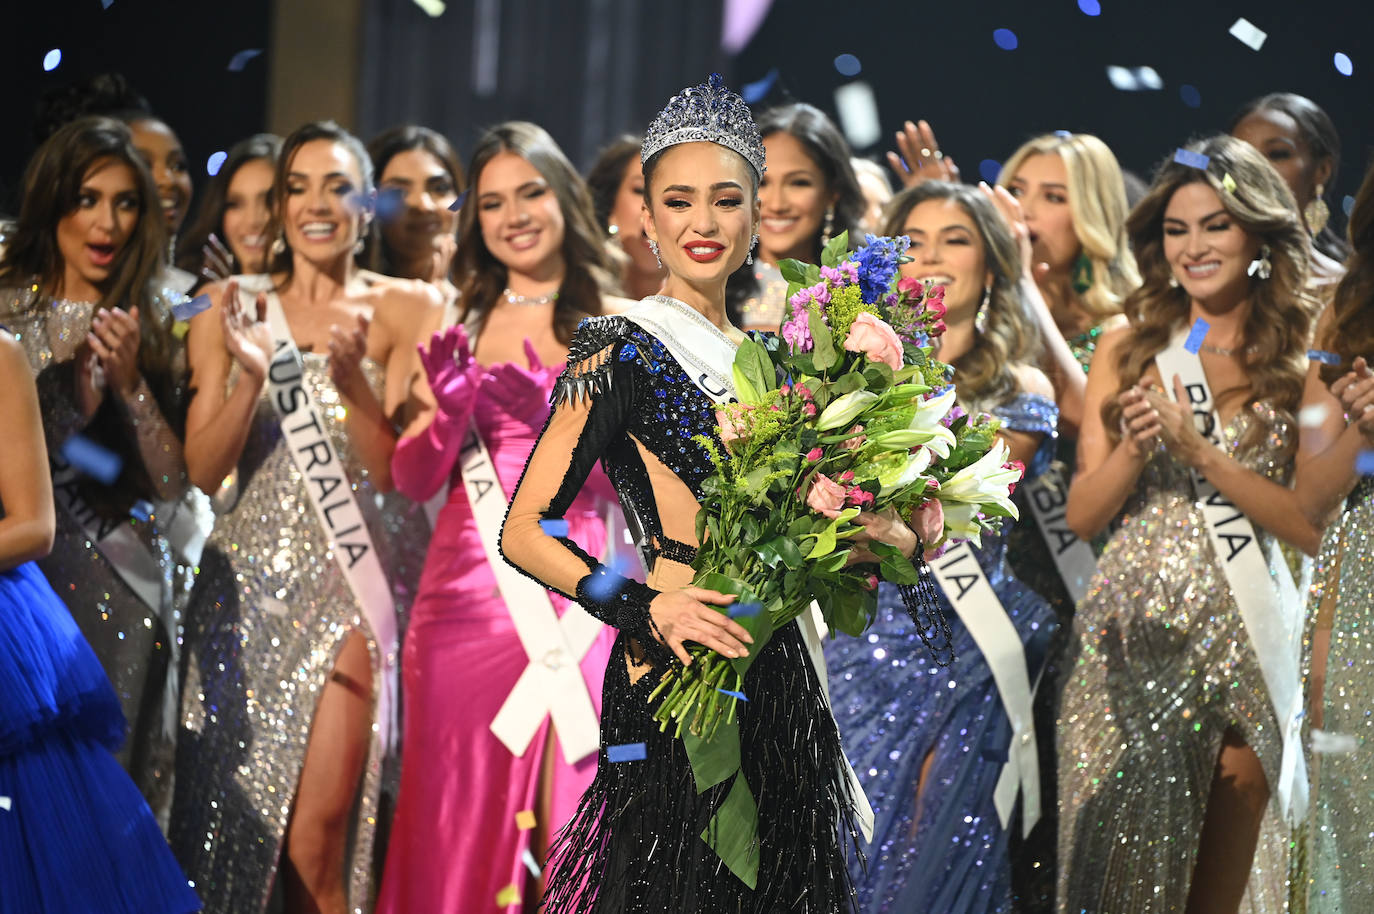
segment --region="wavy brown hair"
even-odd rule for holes
[[[605,229],[598,224],[587,185],[550,135],[542,128],[530,122],[510,121],[488,129],[476,144],[467,172],[470,180],[470,191],[475,193],[484,167],[501,152],[514,153],[529,162],[544,178],[558,201],[565,225],[562,249],[565,272],[554,309],[554,328],[557,338],[566,346],[582,317],[601,314],[603,290],[611,287],[614,267],[605,242]],[[452,269],[459,288],[463,322],[476,315],[481,321],[508,285],[507,267],[492,255],[482,236],[476,200],[467,203],[460,209],[458,250]]]
[[[237,171],[249,162],[263,160],[275,169],[282,142],[281,138],[269,133],[261,133],[245,138],[232,146],[219,170],[206,185],[196,214],[189,227],[181,235],[177,243],[177,267],[198,276],[204,263],[203,249],[212,233],[228,246],[223,227],[223,219],[227,206],[228,189]],[[231,265],[237,268],[235,272],[250,273],[249,265],[239,264],[230,248]]]
[[[883,234],[891,237],[905,234],[907,216],[917,205],[930,200],[946,200],[956,202],[973,222],[981,238],[985,267],[994,277],[987,305],[987,323],[982,332],[976,333],[971,349],[954,362],[959,400],[969,409],[989,410],[1007,401],[1019,391],[1014,366],[1036,364],[1043,341],[1018,284],[1022,269],[1020,254],[1009,228],[986,196],[969,186],[931,180],[898,193],[884,210]]]
[[[1125,225],[1128,209],[1123,173],[1115,156],[1102,140],[1090,134],[1049,134],[1032,139],[1018,148],[1002,167],[997,184],[1008,187],[1027,158],[1036,155],[1057,155],[1064,163],[1067,176],[1069,205],[1075,235],[1092,265],[1092,285],[1078,297],[1085,310],[1098,322],[1119,313],[1124,299],[1139,283],[1140,279],[1131,252],[1126,243]]]
[[[1321,378],[1328,385],[1351,369],[1354,358],[1361,356],[1374,362],[1374,162],[1371,162],[1356,196],[1348,224],[1348,237],[1353,252],[1346,264],[1346,273],[1336,289],[1330,308],[1332,319],[1320,347],[1341,357],[1339,365],[1321,365]]]
[[[1311,309],[1306,291],[1309,243],[1287,184],[1262,155],[1247,144],[1227,135],[1188,144],[1188,149],[1209,158],[1207,168],[1200,169],[1168,159],[1160,165],[1150,189],[1127,219],[1127,230],[1142,277],[1142,285],[1127,297],[1123,310],[1130,322],[1129,336],[1118,346],[1119,392],[1134,386],[1190,314],[1190,298],[1182,288],[1170,287],[1171,268],[1163,252],[1163,219],[1168,203],[1182,186],[1202,182],[1213,188],[1231,219],[1269,248],[1272,271],[1270,279],[1251,278],[1250,307],[1239,345],[1249,386],[1214,392],[1215,402],[1241,397],[1247,406],[1266,399],[1290,414],[1297,410],[1304,384]],[[1115,396],[1102,406],[1102,417],[1109,434],[1118,440],[1121,408]],[[1252,445],[1266,430],[1256,424],[1246,439]]]
[[[139,217],[101,293],[100,308],[139,308],[140,339],[139,367],[149,374],[166,374],[171,358],[170,316],[155,306],[156,284],[166,266],[167,233],[153,179],[133,144],[130,131],[126,124],[108,117],[84,117],[61,126],[38,148],[26,169],[22,204],[16,224],[0,264],[0,284],[17,285],[38,282],[41,301],[60,295],[65,266],[56,238],[57,224],[78,207],[84,177],[98,164],[112,160],[127,165],[134,174],[138,195]]]

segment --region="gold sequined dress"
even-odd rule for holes
[[[360,608],[331,551],[302,476],[284,444],[282,429],[264,388],[232,482],[216,494],[217,527],[206,549],[187,621],[185,654],[188,659],[177,760],[179,774],[169,840],[211,913],[252,914],[268,907],[317,704],[343,643],[354,628],[366,634],[373,663],[372,700],[380,693],[378,648]],[[407,606],[415,591],[429,530],[417,508],[399,495],[381,495],[353,450],[345,428],[345,408],[329,376],[327,356],[302,351],[305,385],[345,470],[399,607]],[[374,854],[383,752],[375,730],[350,824],[347,881],[350,911],[370,911],[373,902]],[[383,369],[368,359],[361,364],[373,390],[382,390]]]
[[[1224,734],[1231,727],[1257,752],[1270,784],[1276,784],[1282,748],[1279,730],[1257,658],[1194,499],[1187,468],[1161,449],[1152,455],[1118,518],[1120,523],[1099,560],[1097,576],[1077,611],[1059,726],[1059,910],[1076,914],[1152,914],[1185,910],[1213,774]],[[1297,441],[1296,427],[1264,403],[1239,411],[1223,429],[1226,450],[1245,467],[1285,484]],[[1272,801],[1266,810],[1241,913],[1258,914],[1288,910],[1289,832]],[[1274,571],[1284,564],[1271,536],[1256,528]],[[1242,438],[1258,422],[1266,433],[1253,445]]]
[[[1314,799],[1309,820],[1310,868],[1307,897],[1310,914],[1339,914],[1374,911],[1374,853],[1371,849],[1371,834],[1374,830],[1374,477],[1364,477],[1347,499],[1341,517],[1328,528],[1317,563],[1312,599],[1316,624],[1331,630],[1321,701],[1321,737],[1314,741],[1312,760]]]
[[[65,604],[112,682],[129,726],[117,757],[164,826],[171,805],[176,709],[179,698],[177,670],[181,619],[193,583],[194,564],[173,548],[166,531],[176,512],[201,510],[204,497],[185,485],[178,433],[168,421],[179,426],[184,414],[184,350],[174,349],[169,375],[150,379],[139,428],[109,393],[88,422],[76,402],[76,359],[88,355],[84,345],[95,303],[46,298],[32,285],[0,289],[0,324],[8,327],[27,353],[38,387],[46,443],[59,501],[53,550],[37,564]],[[109,487],[66,466],[62,445],[76,433],[119,455],[123,465],[118,478]],[[182,477],[155,485],[140,458],[135,435],[165,437]],[[135,590],[107,556],[141,551],[137,564],[153,569],[140,592]],[[166,511],[146,512],[158,499],[158,491],[180,490],[179,500],[165,503]],[[152,307],[167,309],[171,292],[154,296]]]

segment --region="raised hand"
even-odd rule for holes
[[[706,605],[727,606],[735,601],[736,596],[698,587],[687,587],[680,590],[660,593],[650,604],[649,611],[661,639],[685,666],[691,664],[691,656],[683,644],[690,641],[705,646],[728,658],[735,658],[749,655],[746,644],[752,644],[754,639],[745,628],[718,610]]]
[[[267,300],[265,292],[258,293],[252,312],[244,308],[238,294],[238,283],[230,281],[224,290],[221,306],[221,325],[225,347],[247,375],[260,382],[266,378],[273,344],[271,331],[266,318]]]
[[[1154,405],[1147,397],[1147,390],[1139,384],[1119,393],[1118,401],[1122,408],[1120,431],[1122,440],[1133,458],[1145,458],[1158,446],[1162,432],[1160,417]]]
[[[926,120],[915,122],[906,121],[902,129],[896,133],[897,151],[889,151],[886,155],[891,168],[898,176],[904,187],[913,187],[927,180],[935,179],[958,183],[960,179],[960,172],[952,157],[946,156],[940,149],[932,128]]]
[[[461,324],[433,334],[429,347],[418,346],[421,363],[440,412],[451,416],[462,414],[481,381],[481,367],[473,356],[465,328]]]
[[[454,236],[446,232],[438,235],[434,241],[434,251],[432,257],[430,274],[427,278],[431,284],[438,285],[448,279],[452,262],[456,254],[457,242]]]
[[[1354,360],[1351,371],[1336,380],[1330,387],[1331,394],[1340,401],[1348,423],[1358,424],[1363,435],[1374,440],[1374,374],[1365,357],[1360,356]]]
[[[127,312],[120,308],[98,310],[93,317],[92,329],[87,335],[87,342],[97,356],[107,384],[120,398],[127,398],[133,394],[141,379],[137,363],[137,357],[141,334],[138,319],[139,310],[136,306]]]
[[[561,371],[561,366],[545,366],[532,342],[527,337],[523,343],[528,365],[528,369],[513,362],[505,362],[488,369],[487,376],[501,394],[506,411],[513,417],[519,419],[532,427],[541,426],[549,411],[548,394],[553,378]]]
[[[1033,264],[1033,247],[1031,242],[1029,229],[1025,221],[1019,200],[1001,185],[994,187],[980,181],[977,187],[994,205],[1011,231],[1020,252],[1024,275],[1037,278],[1048,272],[1050,266],[1045,263]]]
[[[366,356],[370,319],[362,315],[358,315],[355,327],[349,330],[333,324],[330,329],[330,340],[328,346],[330,355],[329,364],[331,379],[341,392],[356,391],[359,384],[366,386],[367,382],[361,370],[361,362]]]
[[[1173,456],[1187,465],[1196,467],[1200,458],[1211,445],[1207,441],[1197,429],[1192,409],[1187,405],[1189,400],[1179,375],[1175,375],[1173,379],[1175,398],[1171,400],[1164,392],[1154,389],[1147,389],[1144,393],[1145,399],[1155,413],[1159,439]]]
[[[235,273],[233,266],[234,258],[232,253],[218,238],[215,234],[211,232],[202,248],[202,266],[200,272],[201,276],[213,283],[227,279]]]

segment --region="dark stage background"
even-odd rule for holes
[[[1027,136],[1058,129],[1095,132],[1110,144],[1126,167],[1147,178],[1153,163],[1190,136],[1219,130],[1242,100],[1284,89],[1310,96],[1330,112],[1346,143],[1333,211],[1356,187],[1373,146],[1374,10],[1363,0],[1339,2],[1075,0],[835,3],[818,0],[775,0],[757,31],[736,56],[721,49],[722,0],[674,4],[651,0],[458,0],[433,19],[410,0],[57,0],[11,4],[8,48],[0,58],[8,125],[0,151],[0,208],[11,211],[23,164],[34,147],[30,134],[33,105],[43,90],[107,69],[121,69],[181,135],[201,184],[209,154],[258,129],[286,130],[308,117],[333,117],[365,136],[394,123],[413,119],[445,131],[465,155],[481,126],[515,116],[544,124],[580,166],[615,132],[640,130],[671,93],[719,68],[736,87],[776,74],[768,99],[796,97],[835,112],[834,89],[856,78],[872,85],[884,138],[859,152],[881,154],[903,118],[928,118],[968,180],[977,180],[981,160],[999,161]],[[1154,67],[1163,88],[1129,93],[1111,86],[1106,66]],[[1226,32],[1240,15],[1270,34],[1261,51],[1253,51]],[[238,73],[226,70],[231,57],[247,48],[264,50]],[[832,61],[841,53],[858,57],[859,74],[842,76]],[[993,41],[995,28],[1014,32],[1017,48],[1005,51]],[[1351,56],[1353,75],[1338,74],[1332,59],[1338,50]],[[63,61],[51,73],[43,70],[44,54],[60,47]],[[763,6],[762,0],[740,0],[743,8]]]

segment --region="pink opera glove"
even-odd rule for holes
[[[550,413],[549,396],[555,379],[564,366],[545,366],[532,342],[526,337],[524,348],[529,367],[525,368],[513,362],[500,363],[487,370],[483,383],[493,386],[486,388],[507,414],[536,431],[542,428]]]
[[[419,347],[420,359],[436,402],[435,414],[430,426],[418,434],[400,439],[393,454],[391,467],[393,479],[398,490],[413,500],[424,501],[433,496],[452,474],[475,403],[477,391],[482,382],[482,371],[472,354],[465,329],[461,326],[451,326],[441,333],[434,333],[429,348]]]

